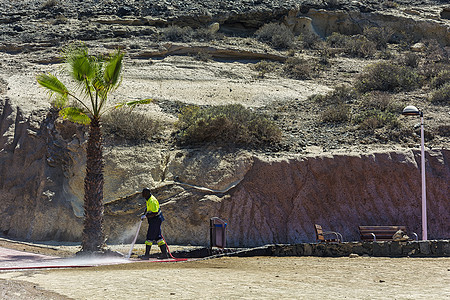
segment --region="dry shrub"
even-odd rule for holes
[[[439,125],[436,129],[437,134],[439,134],[441,136],[446,137],[450,137],[450,125]]]
[[[450,82],[450,69],[444,69],[446,70],[441,70],[431,81],[430,85],[434,88],[439,88]]]
[[[362,35],[348,36],[335,32],[330,36],[326,39],[326,43],[331,47],[336,48],[341,48],[343,52],[347,55],[351,57],[359,57],[366,58],[373,57],[376,52],[376,44],[372,41]]]
[[[48,9],[50,8],[58,5],[58,1],[56,0],[48,0],[43,3],[42,4],[40,8],[43,9]]]
[[[126,108],[112,110],[110,113],[104,115],[102,118],[102,128],[105,136],[112,136],[119,139],[134,142],[149,141],[159,132],[161,127],[159,123],[145,114],[136,112]]]
[[[323,41],[322,40],[317,34],[309,33],[305,34],[302,34],[301,36],[302,46],[307,49],[318,49],[322,48]]]
[[[326,106],[325,110],[322,112],[321,117],[322,122],[331,123],[343,123],[349,121],[351,118],[351,113],[349,103],[353,102],[357,96],[355,90],[348,86],[342,85],[340,86],[336,86],[334,90],[324,95],[315,95],[310,98],[314,101],[322,105]]]
[[[375,43],[377,49],[380,50],[386,49],[388,43],[392,36],[394,32],[390,27],[365,27],[363,30],[363,34],[368,40],[373,42],[374,43]]]
[[[434,104],[442,104],[446,105],[450,104],[450,82],[448,82],[440,87],[432,93],[430,97],[430,101]]]
[[[279,64],[277,63],[263,60],[251,66],[253,70],[254,70],[260,73],[257,75],[261,78],[264,78],[267,73],[272,73],[277,71],[279,67]]]
[[[349,55],[349,56],[356,57],[366,58],[373,57],[376,51],[376,47],[375,43],[369,40],[366,37],[359,35],[355,36],[353,36],[347,43],[345,49],[345,53]]]
[[[349,103],[353,102],[357,97],[357,93],[356,92],[352,87],[344,85],[339,85],[341,86],[336,86],[333,91],[331,91],[324,95],[315,95],[311,98],[315,101],[321,104],[332,105],[340,104]]]
[[[207,41],[218,40],[223,39],[223,35],[217,32],[215,32],[211,30],[208,28],[200,28],[193,31],[192,36],[195,39],[202,41]]]
[[[365,108],[376,109],[381,111],[398,112],[400,108],[399,103],[397,106],[394,102],[391,94],[386,92],[378,91],[372,91],[372,92],[365,93],[361,99],[361,106]]]
[[[208,52],[204,51],[198,51],[194,56],[195,59],[199,61],[207,62],[212,60],[213,56]]]
[[[193,29],[190,27],[182,27],[175,25],[171,25],[164,29],[163,33],[163,37],[167,40],[175,42],[188,42],[192,40],[193,33]]]
[[[349,121],[351,117],[349,105],[342,103],[341,104],[329,106],[321,115],[321,118],[322,122],[329,123],[343,123]]]
[[[438,41],[431,39],[432,40],[427,40],[423,41],[426,46],[426,50],[425,52],[426,56],[426,60],[430,62],[448,62],[449,56],[449,54],[445,48],[440,45]]]
[[[384,7],[389,8],[398,8],[399,5],[393,1],[383,1],[383,3],[382,3]]]
[[[416,54],[411,52],[407,52],[402,58],[400,61],[401,64],[412,68],[417,68],[419,64],[420,60],[419,56]]]
[[[359,125],[358,127],[359,129],[372,131],[378,128],[384,127],[395,128],[399,126],[398,116],[399,115],[388,111],[382,111],[378,109],[371,109],[366,111],[354,117],[354,122]]]
[[[449,64],[444,62],[440,62],[434,63],[436,62],[430,62],[426,61],[421,67],[419,71],[420,71],[420,74],[425,78],[423,79],[431,81],[441,73],[447,71],[449,68]]]
[[[359,109],[360,113],[354,116],[353,122],[359,125],[359,129],[372,131],[378,128],[385,127],[392,128],[396,128],[399,126],[398,117],[401,110],[400,104],[395,103],[392,97],[389,93],[377,91],[366,93],[361,99],[360,107]]]
[[[281,131],[275,124],[264,116],[255,113],[239,104],[232,104],[223,106],[216,106],[205,108],[191,105],[184,108],[179,116],[179,120],[176,126],[180,129],[179,139],[182,144],[194,144],[213,143],[223,145],[256,146],[261,146],[268,145],[280,142],[281,138]]]
[[[288,49],[292,47],[294,43],[294,35],[289,28],[288,28],[283,24],[269,23],[264,25],[255,32],[257,39],[270,45],[275,48],[280,49]]]
[[[366,92],[375,90],[382,91],[388,91],[393,92],[413,90],[420,87],[422,80],[421,76],[412,68],[405,66],[398,65],[392,62],[381,62],[368,66],[365,70],[359,77],[355,84],[356,89],[361,92]]]
[[[343,48],[346,46],[347,40],[351,37],[338,33],[339,32],[334,32],[329,36],[327,37],[326,42],[330,47],[335,48]]]
[[[305,80],[313,78],[319,71],[317,64],[313,61],[294,57],[289,57],[285,62],[282,68],[285,76],[289,78],[301,80]]]

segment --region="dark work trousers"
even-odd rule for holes
[[[164,221],[164,216],[163,218],[162,212],[160,215],[155,217],[147,218],[149,224],[146,239],[148,241],[157,241],[162,239],[161,228],[162,221]]]

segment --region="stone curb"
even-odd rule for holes
[[[382,242],[355,242],[333,243],[312,243],[290,244],[282,244],[268,245],[261,247],[238,251],[231,253],[225,253],[221,256],[236,256],[240,257],[261,256],[305,256],[328,257],[344,257],[357,255],[358,256],[391,257],[450,257],[450,240],[434,240],[432,241],[416,241],[398,242],[394,241]]]

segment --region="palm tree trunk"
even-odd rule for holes
[[[104,210],[103,199],[103,183],[104,185],[103,171],[102,138],[99,118],[93,118],[90,123],[87,150],[86,172],[84,184],[84,225],[82,239],[82,252],[87,252],[104,251],[106,246],[103,225],[103,214]]]

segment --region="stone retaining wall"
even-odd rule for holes
[[[329,257],[344,257],[352,255],[383,257],[450,257],[450,240],[434,240],[432,241],[419,241],[397,242],[393,241],[387,242],[358,242],[336,243],[306,243],[287,245],[268,245],[261,247],[225,254],[231,256],[249,257],[250,256],[306,256]]]

